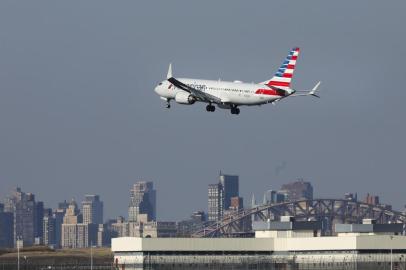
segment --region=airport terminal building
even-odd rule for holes
[[[128,237],[112,239],[112,249],[116,266],[125,266],[125,269],[136,269],[148,266],[171,266],[175,269],[217,265],[222,268],[279,269],[389,269],[406,269],[406,236],[402,235],[403,224],[375,224],[371,220],[367,220],[362,224],[336,224],[337,236],[320,236],[321,222],[297,222],[292,219],[285,219],[280,222],[257,222],[253,224],[255,231],[255,238],[134,238]]]

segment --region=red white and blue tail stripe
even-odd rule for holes
[[[300,49],[297,47],[291,50],[288,55],[285,59],[280,67],[272,78],[268,81],[262,82],[265,84],[269,86],[270,87],[275,87],[281,89],[287,90],[290,89],[290,86],[293,75],[295,68],[297,59],[299,55]]]

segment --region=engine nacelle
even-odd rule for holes
[[[194,97],[188,93],[184,92],[178,92],[175,96],[175,101],[180,104],[193,105],[196,101],[195,97]]]

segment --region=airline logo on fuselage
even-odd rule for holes
[[[197,90],[198,90],[202,91],[206,89],[207,87],[206,85],[196,84],[187,84],[188,86]]]

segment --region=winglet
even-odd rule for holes
[[[321,82],[320,80],[308,94],[318,98],[319,98],[321,97],[317,95],[316,92],[321,83]]]
[[[170,62],[168,71],[167,75],[167,79],[174,77],[172,75],[172,65]]]

